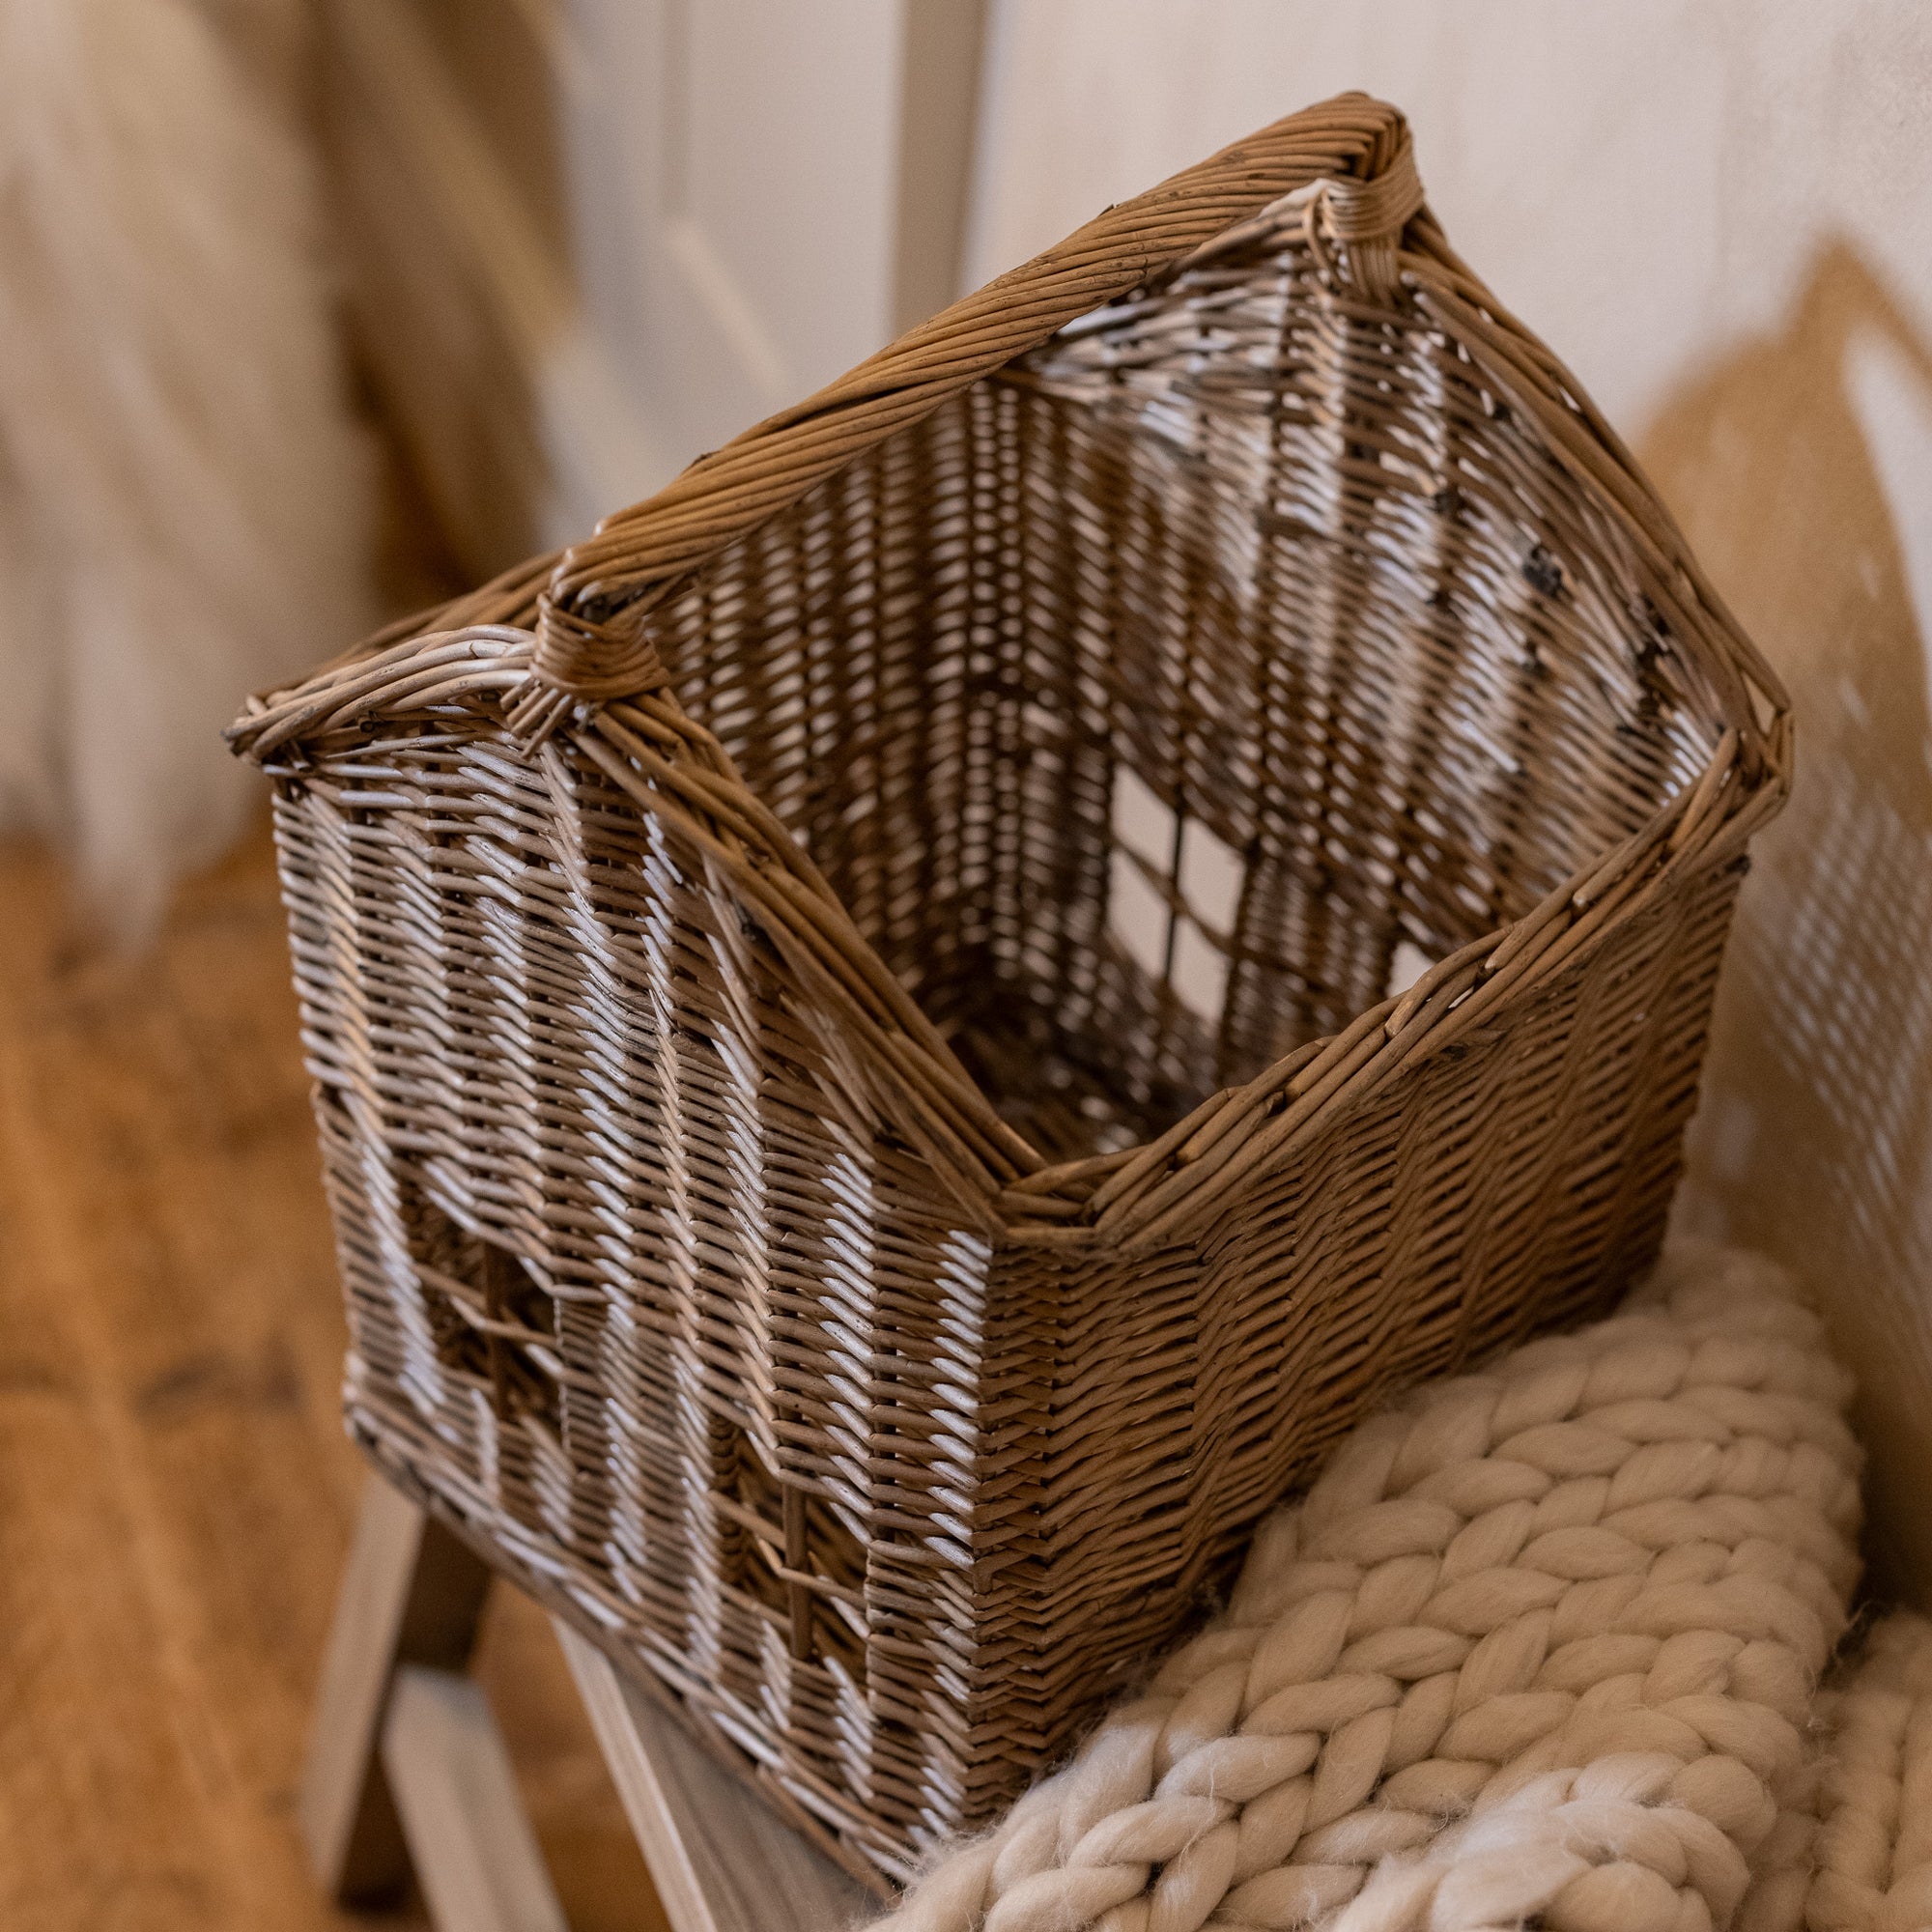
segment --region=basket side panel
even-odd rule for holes
[[[381,995],[357,952],[342,910],[354,901],[364,862],[350,819],[322,806],[308,789],[279,785],[273,807],[282,885],[327,1188],[331,1204],[350,1335],[344,1397],[352,1415],[373,1385],[391,1392],[398,1429],[423,1455],[442,1458],[472,1481],[479,1463],[477,1417],[444,1342],[431,1294],[411,1259],[410,1197],[388,1154],[385,1111],[374,1075]]]
[[[1117,794],[1111,887],[1074,946],[1085,970],[1044,980],[1061,1031],[1094,1041],[1155,1109],[1248,1077],[1302,1043],[1336,1034],[1385,993],[1405,951],[1434,960],[1520,917],[1698,779],[1721,727],[1680,678],[1673,639],[1643,593],[1627,526],[1577,487],[1532,418],[1507,404],[1424,303],[1365,303],[1309,256],[1299,219],[1181,274],[1160,300],[1098,313],[1006,371],[1003,432],[1018,452],[1028,512],[1013,543],[1021,566],[1002,612],[1041,658],[1072,641],[1087,707],[1053,707],[1064,734],[1098,737]],[[1137,922],[1148,943],[1122,949]]]
[[[892,1872],[982,1804],[970,1714],[992,1647],[981,1611],[989,1555],[1011,1544],[1027,1506],[1011,1472],[1040,1439],[1045,1407],[1036,1337],[1017,1331],[991,1294],[996,1230],[973,1226],[892,1124],[850,1043],[811,1003],[714,857],[558,747],[530,768],[482,726],[373,742],[283,777],[275,811],[310,1060],[351,1319],[349,1423],[387,1469],[447,1512],[505,1568],[642,1665],[852,1857]]]
[[[1054,1311],[1055,1397],[1044,1455],[1039,1549],[1007,1577],[1011,1629],[1027,1637],[986,1691],[985,1731],[1043,1736],[1046,1762],[1078,1732],[1109,1690],[1209,1604],[1257,1517],[1311,1476],[1339,1438],[1401,1386],[1459,1370],[1536,1331],[1602,1315],[1656,1255],[1675,1186],[1740,866],[1695,877],[1623,924],[1499,1019],[1407,1065],[1289,1157],[1265,1164],[1198,1230],[1199,1247],[1131,1252],[1077,1271],[1016,1256],[1009,1290]],[[997,1708],[1005,1698],[1026,1708],[1024,1725]]]

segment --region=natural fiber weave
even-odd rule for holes
[[[593,536],[249,709],[234,736],[268,766],[352,1324],[350,1423],[382,1465],[699,1718],[859,1864],[896,1874],[945,1833],[990,1819],[1184,1619],[1265,1511],[1384,1390],[1605,1305],[1659,1242],[1746,839],[1782,798],[1789,759],[1782,697],[1576,383],[1454,256],[1424,205],[1401,117],[1351,96],[1279,124],[1096,222],[724,449]]]
[[[1333,1927],[1335,1932],[1468,1932],[1536,1923],[1555,1932],[1678,1932],[1728,1923],[1776,1814],[1774,1792],[1801,1768],[1811,1686],[1841,1628],[1855,1577],[1859,1454],[1841,1417],[1850,1380],[1827,1354],[1821,1325],[1778,1271],[1752,1257],[1682,1249],[1625,1313],[1580,1334],[1532,1343],[1483,1373],[1434,1386],[1354,1433],[1306,1497],[1263,1526],[1225,1619],[1193,1640],[988,1837],[952,1854],[915,1887],[879,1932],[1194,1932],[1197,1926]]]

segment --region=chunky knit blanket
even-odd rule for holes
[[[1932,1622],[1903,1612],[1885,1619],[1813,1706],[1818,1750],[1786,1798],[1786,1811],[1758,1860],[1762,1869],[1737,1924],[1739,1932],[1925,1932],[1932,1927]]]
[[[1264,1524],[1225,1616],[1172,1656],[1141,1696],[1107,1718],[1065,1768],[1029,1793],[991,1834],[944,1856],[884,1921],[895,1932],[1194,1932],[1199,1926],[1458,1932],[1536,1922],[1554,1932],[1685,1932],[1732,1922],[1789,1793],[1804,1787],[1811,1688],[1841,1630],[1856,1571],[1859,1453],[1842,1418],[1849,1384],[1788,1279],[1762,1260],[1685,1248],[1610,1321],[1523,1347],[1485,1372],[1429,1386],[1354,1433],[1306,1497]]]
[[[1856,1667],[1824,1713],[1829,1742],[1820,1767],[1816,1871],[1808,1887],[1805,1920],[1811,1932],[1923,1932],[1932,1925],[1932,1622],[1900,1614],[1878,1626]]]

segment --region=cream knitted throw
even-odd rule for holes
[[[1744,1932],[1915,1932],[1932,1929],[1932,1622],[1899,1613],[1882,1621],[1833,1687],[1821,1692],[1814,1707],[1819,1751],[1791,1795],[1790,1807],[1759,1859],[1765,1868],[1739,1921]]]
[[[1777,1813],[1773,1790],[1802,1777],[1810,1688],[1842,1626],[1857,1569],[1858,1452],[1842,1419],[1848,1378],[1827,1354],[1819,1322],[1769,1263],[1712,1250],[1678,1250],[1621,1315],[1582,1333],[1531,1343],[1484,1373],[1435,1384],[1354,1433],[1306,1497],[1262,1527],[1225,1618],[1173,1655],[1143,1696],[1109,1717],[1065,1769],[1028,1794],[991,1835],[952,1851],[912,1889],[885,1922],[895,1932],[1192,1932],[1201,1925],[1463,1932],[1536,1919],[1553,1932],[1671,1932],[1729,1923]]]
[[[1923,1932],[1932,1925],[1932,1622],[1901,1614],[1878,1625],[1849,1681],[1831,1697],[1824,1714],[1830,1734],[1821,1772],[1816,1875],[1809,1886],[1805,1920],[1811,1932]]]

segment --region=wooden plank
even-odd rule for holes
[[[298,1808],[299,1823],[319,1879],[328,1894],[346,1902],[375,1899],[396,1890],[408,1875],[408,1856],[378,1748],[393,1670],[404,1662],[458,1671],[473,1647],[491,1573],[459,1540],[385,1483],[369,1479],[337,1605],[319,1690]]]
[[[513,1759],[527,1811],[573,1932],[669,1932],[642,1851],[639,1846],[547,1611],[518,1588],[494,1589],[469,1675],[483,1689]]]
[[[177,1721],[166,1661],[174,1634],[140,1564],[128,1558],[145,1527],[99,1420],[99,1378],[75,1329],[76,1282],[51,1275],[18,1188],[26,1153],[13,1109],[0,1103],[0,1327],[9,1339],[0,1369],[0,1926],[68,1930],[137,1918],[145,1932],[196,1932],[226,1923],[235,1898],[222,1855],[237,1844],[223,1793],[210,1791],[196,1753],[207,1733]],[[11,1095],[15,1060],[0,1043],[0,1085]]]
[[[439,1932],[570,1932],[519,1795],[508,1755],[483,1692],[473,1681],[455,1672],[409,1664],[396,1671],[383,1732],[382,1758],[431,1918]]]
[[[559,1621],[557,1634],[673,1932],[827,1932],[846,1927],[875,1905],[853,1880],[787,1828],[775,1813],[619,1673],[605,1655]]]

